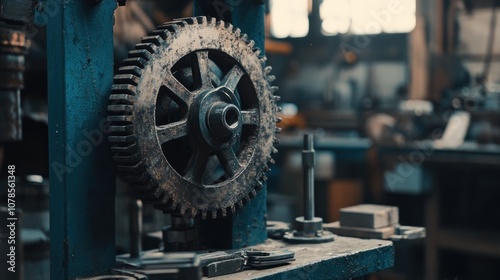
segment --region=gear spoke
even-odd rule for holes
[[[193,182],[198,185],[203,185],[202,180],[203,182],[203,178],[210,154],[206,151],[198,148],[193,153],[189,161],[186,174],[184,175],[185,179],[189,180]]]
[[[209,62],[208,51],[199,51],[195,53],[193,61],[193,67],[192,71],[193,75],[193,80],[196,88],[208,88],[212,87],[212,80],[210,74]]]
[[[173,99],[176,103],[183,103],[187,105],[191,104],[193,98],[193,94],[179,81],[174,77],[172,73],[168,73],[166,77],[165,85],[170,91],[169,93],[169,97]]]
[[[187,135],[188,133],[188,129],[187,120],[182,120],[184,121],[181,121],[157,127],[157,133],[160,144],[163,144],[169,141],[177,139]]]
[[[239,66],[236,65],[227,73],[222,82],[222,85],[228,88],[232,91],[234,92],[240,80],[244,73]]]
[[[225,171],[231,176],[234,176],[241,168],[240,162],[239,161],[235,153],[232,148],[228,148],[217,152],[217,156],[219,160],[223,166]]]
[[[257,111],[256,109],[252,109],[254,110],[241,111],[242,121],[243,125],[257,125],[258,123],[258,118]]]

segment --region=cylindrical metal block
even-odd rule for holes
[[[315,153],[313,145],[313,134],[304,134],[304,143],[302,155],[303,163],[303,174],[304,196],[304,216],[305,220],[312,220],[315,214],[314,211],[314,167],[315,163],[314,154]]]

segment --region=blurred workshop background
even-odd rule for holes
[[[365,203],[399,206],[400,221],[405,224],[426,227],[427,237],[421,240],[396,243],[396,264],[394,268],[372,275],[367,279],[459,279],[498,279],[500,260],[500,111],[500,0],[267,0],[265,52],[279,88],[282,128],[276,162],[268,176],[268,220],[291,222],[302,213],[302,135],[307,132],[314,133],[317,162],[315,177],[316,189],[316,215],[328,222],[339,221],[339,208]],[[0,142],[1,174],[6,174],[7,164],[15,164],[25,190],[19,204],[25,213],[23,227],[34,229],[33,237],[47,241],[37,242],[31,250],[28,239],[24,256],[26,264],[48,274],[48,134],[47,83],[45,30],[42,23],[27,47],[22,98],[22,140]],[[158,25],[176,18],[192,16],[192,1],[129,1],[125,6],[116,8],[114,26],[115,68],[119,67],[130,49]],[[168,223],[169,217],[144,205],[144,232],[153,231]],[[116,215],[117,252],[128,252],[128,217]],[[117,187],[117,212],[126,211],[128,195],[126,188]],[[0,117],[0,130],[4,126]]]

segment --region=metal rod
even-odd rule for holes
[[[143,231],[142,226],[142,200],[132,200],[130,204],[130,214],[129,218],[130,218],[129,224],[130,240],[130,258],[137,258],[140,256],[142,249],[142,239],[141,241]]]
[[[305,134],[302,154],[303,172],[304,198],[304,220],[312,220],[315,214],[314,211],[315,207],[314,202],[314,174],[315,158],[314,141],[313,134]]]

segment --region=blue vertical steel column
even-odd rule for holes
[[[108,95],[111,89],[113,76],[113,14],[117,1],[107,0],[95,5],[86,0],[56,0],[51,8],[58,11],[50,18],[47,26],[49,103],[49,116],[50,214],[51,248],[51,279],[72,279],[89,276],[105,272],[115,264],[115,230],[114,211],[115,178],[111,156],[106,141],[106,108]]]
[[[196,0],[194,6],[195,15],[204,16],[211,16],[231,23],[240,29],[249,36],[249,38],[255,41],[255,45],[264,53],[264,49],[265,31],[264,27],[265,7],[263,0]],[[228,222],[232,223],[223,228],[231,230],[231,248],[239,248],[254,245],[264,242],[267,237],[266,224],[267,208],[266,204],[267,198],[267,188],[265,183],[263,189],[259,191],[256,197],[251,199],[249,203],[235,213]],[[222,230],[219,228],[214,228],[214,230]]]

